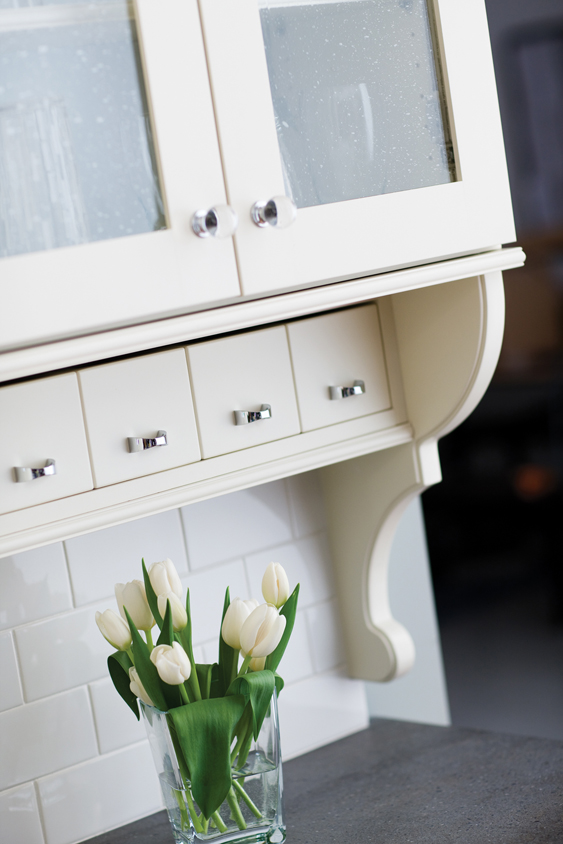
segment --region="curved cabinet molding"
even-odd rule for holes
[[[499,356],[504,324],[504,302],[501,273],[486,275],[400,294],[392,299],[408,418],[414,429],[414,442],[324,468],[321,473],[345,637],[349,671],[353,677],[384,682],[405,674],[414,662],[414,646],[408,631],[392,617],[388,599],[387,576],[391,545],[400,517],[413,496],[441,479],[437,440],[462,422],[476,406],[492,377]]]

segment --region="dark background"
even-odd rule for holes
[[[444,481],[423,494],[423,503],[453,724],[563,739],[563,152],[563,0],[486,0],[519,244],[527,254],[526,267],[505,273],[506,309],[505,338],[497,371],[483,401],[470,418],[439,444]]]

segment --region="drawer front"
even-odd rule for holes
[[[201,459],[185,354],[183,348],[80,370],[79,375],[95,483],[97,488],[194,462]]]
[[[5,513],[65,497],[92,489],[93,484],[77,380],[75,373],[0,388],[0,418],[2,422],[2,435],[0,439],[0,512]],[[46,465],[48,461],[54,461],[54,465]]]
[[[307,431],[389,409],[391,404],[377,305],[371,304],[361,307],[287,324],[300,414],[303,430]],[[356,385],[355,390],[350,390],[356,382],[364,382]]]
[[[281,326],[188,346],[188,355],[203,456],[207,458],[298,434],[300,429],[290,358],[285,328]],[[262,405],[269,405],[271,416],[244,424],[235,424],[235,411],[261,412]]]

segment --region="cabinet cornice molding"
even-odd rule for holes
[[[359,303],[387,295],[522,266],[526,257],[520,247],[512,247],[507,249],[496,249],[478,254],[353,280],[339,282],[259,299],[247,300],[232,304],[170,318],[26,348],[3,351],[0,355],[0,381],[4,382],[101,360],[115,356],[127,355],[232,331],[238,331],[264,324],[313,314],[322,311]]]

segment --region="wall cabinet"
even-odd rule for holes
[[[308,0],[67,0],[0,10],[0,427],[0,556],[306,470],[321,468],[345,628],[350,673],[385,681],[407,671],[415,657],[411,637],[392,617],[387,600],[386,572],[393,529],[410,498],[441,478],[436,441],[470,413],[488,384],[498,357],[503,325],[502,270],[522,264],[522,250],[499,248],[515,239],[483,0]]]

